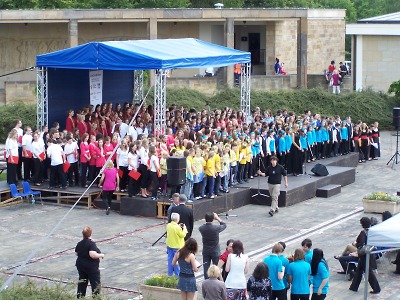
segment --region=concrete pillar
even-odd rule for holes
[[[78,21],[75,19],[71,19],[68,24],[69,36],[68,41],[69,47],[73,47],[78,46]]]
[[[308,19],[304,17],[299,19],[298,23],[297,38],[297,87],[302,88],[307,88],[307,50],[308,28]]]
[[[158,23],[157,18],[150,18],[148,23],[147,25],[147,29],[148,39],[151,40],[157,39],[158,33]],[[154,70],[150,70],[149,74],[149,78],[148,82],[149,86],[153,86],[154,84]]]
[[[274,71],[273,67],[275,62],[276,52],[276,22],[267,22],[266,26],[266,42],[265,47],[266,51],[265,64],[265,74],[268,75],[273,75]]]
[[[234,48],[234,18],[227,18],[224,25],[224,30],[225,46],[230,48]],[[234,67],[235,66],[231,65],[226,67],[226,75],[225,77],[227,86],[231,88],[234,86]]]

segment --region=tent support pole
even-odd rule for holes
[[[160,69],[158,70],[154,70],[154,127],[154,131],[156,135],[165,134],[166,128],[166,72]]]
[[[242,63],[241,66],[240,87],[240,108],[243,113],[244,113],[246,119],[250,114],[250,88],[251,90],[250,84],[251,64],[249,63]]]
[[[42,131],[42,126],[48,125],[48,73],[46,67],[36,67],[37,81],[36,91],[37,107],[37,129]]]
[[[133,102],[134,104],[139,103],[143,100],[144,96],[144,92],[143,88],[144,82],[143,74],[144,74],[143,70],[135,70],[134,73],[133,95]]]

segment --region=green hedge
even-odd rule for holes
[[[26,125],[36,129],[36,105],[26,105],[22,102],[18,102],[11,105],[4,106],[0,106],[0,142],[4,143],[10,130],[15,127],[16,121],[20,119],[23,123],[23,129]]]
[[[302,89],[286,91],[269,92],[251,91],[251,108],[259,107],[263,110],[270,109],[274,112],[283,108],[301,114],[306,108],[326,116],[340,115],[342,118],[351,115],[353,122],[361,120],[369,124],[378,120],[381,128],[391,129],[392,120],[392,111],[393,107],[400,106],[400,98],[389,96],[385,94],[371,91],[354,92],[335,95],[323,89]],[[228,106],[237,109],[240,105],[240,89],[225,89],[210,97],[206,97],[201,93],[193,91],[189,92],[185,89],[167,91],[167,107],[173,103],[181,104],[187,107],[193,107],[197,109],[202,109],[210,107],[211,109],[222,108]]]
[[[43,299],[49,300],[53,299],[62,300],[71,300],[76,299],[75,288],[76,290],[76,284],[69,284],[65,285],[60,283],[57,283],[51,286],[44,284],[45,285],[40,285],[32,280],[28,280],[24,285],[17,285],[11,286],[1,292],[0,293],[0,299],[5,300],[34,300]],[[97,299],[101,299],[99,296]]]

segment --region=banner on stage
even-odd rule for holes
[[[102,97],[103,77],[103,70],[92,70],[94,71],[89,71],[89,75],[90,93],[90,104],[94,106],[98,104],[102,105]]]

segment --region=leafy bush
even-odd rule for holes
[[[18,285],[10,287],[0,292],[0,299],[5,300],[27,300],[48,299],[69,300],[76,299],[75,291],[73,293],[68,286],[57,284],[54,286],[49,286],[45,285],[41,286],[37,285],[34,281],[29,280],[23,285]]]
[[[36,105],[27,105],[21,102],[16,103],[11,105],[0,106],[0,116],[1,114],[0,123],[0,142],[4,143],[10,130],[15,126],[17,120],[21,119],[23,123],[23,127],[28,126],[33,127],[31,128],[36,128]]]
[[[392,119],[392,108],[400,105],[400,97],[392,97],[382,93],[374,92],[370,90],[359,92],[344,93],[337,95],[330,93],[326,90],[320,89],[301,89],[296,90],[267,92],[259,91],[251,91],[251,108],[259,107],[263,110],[271,109],[274,112],[283,108],[301,114],[306,109],[328,116],[340,115],[343,118],[348,116],[352,117],[353,122],[360,120],[369,124],[378,120],[382,129],[391,129]],[[209,106],[211,109],[229,107],[236,109],[240,108],[240,90],[237,88],[233,89],[225,89],[221,90],[215,95],[208,97],[198,92],[185,89],[172,89],[167,91],[167,107],[173,103],[182,104],[186,107],[193,107],[197,109],[203,109]]]

